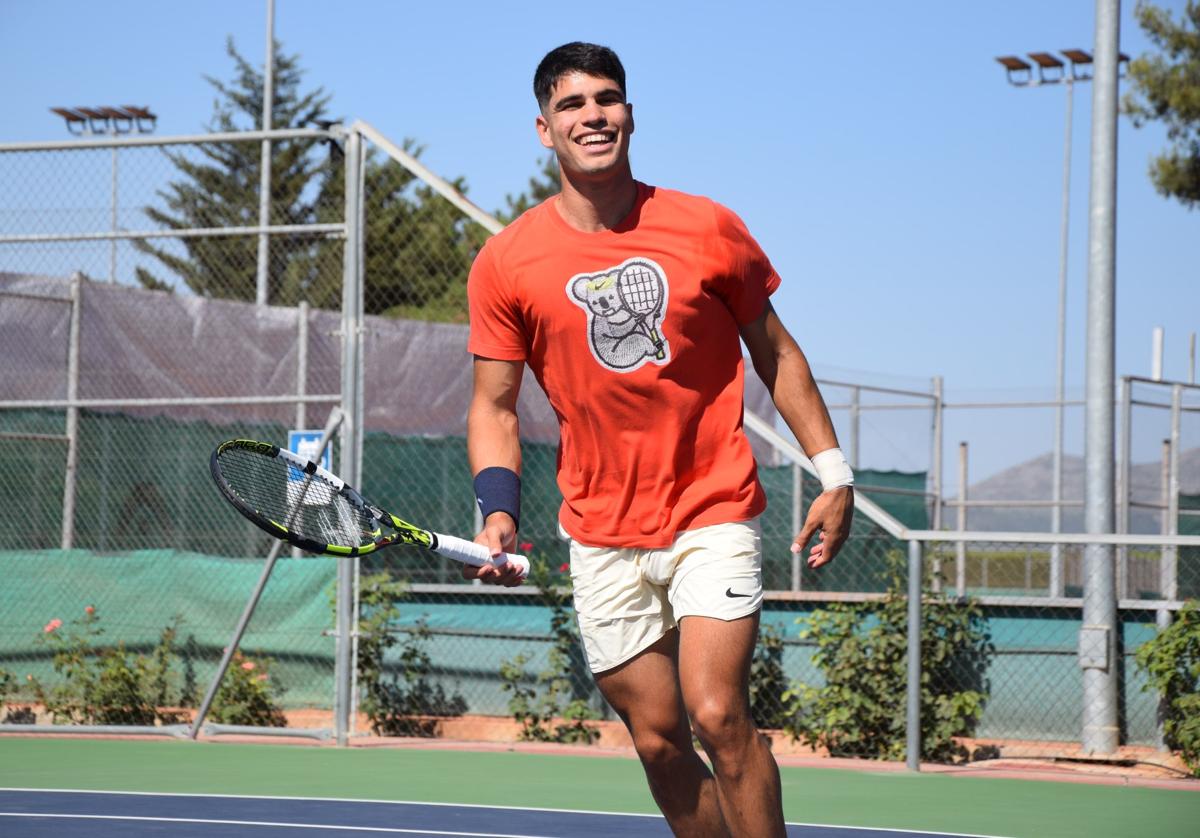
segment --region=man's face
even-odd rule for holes
[[[583,175],[602,175],[625,168],[628,157],[629,138],[634,129],[632,110],[616,82],[611,79],[575,72],[560,77],[553,88],[549,102],[536,121],[540,141],[545,147],[553,149],[564,170]]]

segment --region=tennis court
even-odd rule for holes
[[[0,834],[7,836],[264,836],[394,834],[421,835],[510,836],[670,835],[648,794],[639,764],[629,757],[402,748],[338,748],[298,745],[24,737],[0,739]],[[789,836],[884,836],[935,834],[1003,836],[1192,836],[1200,818],[1200,794],[1197,790],[1021,780],[945,774],[787,767],[781,768]]]

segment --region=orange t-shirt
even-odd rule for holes
[[[654,548],[669,545],[678,531],[750,519],[765,509],[766,501],[743,427],[743,364],[739,327],[756,319],[781,280],[738,216],[711,200],[638,183],[637,201],[627,218],[613,230],[586,234],[567,225],[551,198],[526,213],[486,243],[473,264],[469,279],[470,353],[491,359],[527,362],[559,418],[558,484],[564,499],[558,518],[565,531],[581,543],[598,546]]]

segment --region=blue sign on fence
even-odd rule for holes
[[[307,460],[313,461],[328,471],[333,472],[332,457],[332,445],[327,446],[323,455],[318,459],[318,448],[323,432],[322,430],[293,430],[288,431],[288,449]]]

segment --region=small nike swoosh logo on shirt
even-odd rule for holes
[[[743,597],[748,597],[752,596],[751,594],[741,593],[734,593],[731,588],[727,588],[725,595],[730,598]]]

